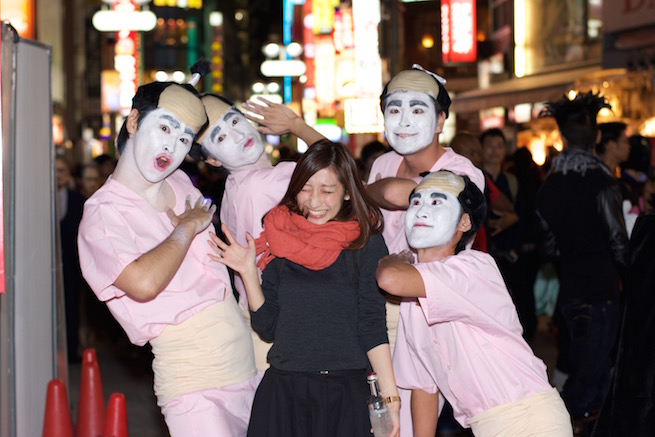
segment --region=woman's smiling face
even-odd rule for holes
[[[345,189],[343,185],[339,180],[336,173],[329,166],[317,172],[308,179],[301,191],[297,194],[296,199],[299,208],[303,215],[311,222],[317,224],[324,224],[336,217],[342,206],[344,199]]]

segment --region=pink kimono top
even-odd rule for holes
[[[221,204],[220,215],[221,223],[226,225],[239,244],[247,247],[246,232],[250,233],[256,239],[263,230],[262,219],[267,212],[278,204],[287,190],[291,176],[296,166],[296,162],[280,162],[276,166],[258,169],[242,171],[234,171],[227,177],[224,194]],[[235,275],[235,287],[240,295],[241,302],[247,302],[247,298],[244,285],[239,275]]]
[[[125,267],[161,243],[170,235],[174,228],[165,212],[158,212],[143,198],[121,183],[110,177],[104,185],[86,201],[82,220],[79,229],[78,240],[80,263],[83,276],[100,301],[104,301],[112,314],[125,331],[132,344],[143,345],[160,334],[166,325],[176,325],[210,306],[223,301],[227,293],[231,291],[229,276],[225,266],[209,259],[209,231],[215,231],[212,225],[195,237],[180,267],[165,289],[152,300],[144,302],[134,300],[113,284]],[[173,211],[179,215],[185,211],[185,200],[188,195],[194,203],[201,195],[184,172],[178,170],[165,180],[174,190],[176,201]]]
[[[430,393],[440,391],[453,407],[455,419],[466,428],[466,420],[493,407],[513,402],[550,389],[545,364],[536,356],[522,337],[522,330],[515,307],[494,259],[488,254],[473,250],[466,250],[440,261],[415,264],[425,284],[426,298],[418,298],[418,303],[402,305],[398,334],[406,340],[397,342],[393,363],[398,386],[409,389],[421,389]]]

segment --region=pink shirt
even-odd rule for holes
[[[258,169],[242,171],[234,171],[227,177],[224,194],[221,204],[220,215],[221,223],[226,225],[239,244],[247,247],[246,232],[250,233],[256,239],[263,230],[262,219],[265,214],[280,202],[287,190],[291,176],[296,166],[296,162],[280,162],[276,166]],[[239,275],[235,275],[235,287],[240,295],[240,302],[247,303],[247,298],[244,285]]]
[[[155,298],[146,302],[135,301],[113,284],[126,266],[164,241],[174,229],[167,215],[152,208],[146,200],[121,183],[111,178],[86,202],[78,236],[80,264],[84,277],[98,298],[106,303],[110,311],[125,331],[132,343],[142,345],[160,334],[166,325],[178,324],[212,305],[224,301],[226,290],[231,290],[229,276],[226,267],[210,259],[207,254],[211,251],[208,246],[209,231],[215,231],[212,225],[195,237],[180,267],[166,288]],[[173,209],[176,214],[184,213],[187,194],[194,201],[201,195],[184,172],[178,170],[166,179],[175,192],[176,203]]]
[[[440,170],[449,170],[457,174],[466,175],[484,192],[485,180],[483,173],[466,158],[456,153],[450,148],[444,148],[445,152],[434,164],[430,170],[432,172]],[[390,254],[397,253],[409,249],[404,230],[405,210],[388,210],[382,209],[384,220],[383,236]],[[396,177],[404,156],[398,154],[394,151],[390,151],[376,159],[371,168],[368,183],[374,182],[378,174],[383,178],[388,177]],[[419,182],[421,178],[415,178],[414,181]]]
[[[438,389],[451,404],[457,421],[467,427],[466,420],[493,407],[512,402],[551,389],[547,377],[545,364],[537,358],[522,337],[522,330],[515,308],[496,263],[490,255],[472,250],[465,250],[442,261],[415,264],[425,283],[426,297],[418,299],[418,303],[401,305],[401,318],[397,333],[407,341],[397,343],[393,361],[398,386],[409,389],[416,388],[432,393]]]

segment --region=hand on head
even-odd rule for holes
[[[290,132],[294,123],[298,122],[298,120],[302,121],[296,113],[288,107],[284,105],[275,103],[260,96],[256,98],[265,104],[256,103],[252,101],[247,101],[242,104],[242,108],[257,115],[255,116],[244,112],[245,117],[251,121],[259,124],[258,131],[263,134],[280,135]]]

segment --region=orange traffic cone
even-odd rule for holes
[[[106,419],[103,436],[106,437],[128,437],[128,432],[126,408],[125,397],[122,393],[112,393],[109,400],[108,405]]]
[[[105,421],[105,411],[104,396],[100,372],[94,349],[88,349],[84,351],[82,364],[76,430],[76,437],[96,437],[102,434]]]
[[[43,437],[73,437],[73,430],[68,403],[65,385],[60,379],[54,379],[49,382],[47,389],[47,395],[45,409],[45,414],[43,426]]]

